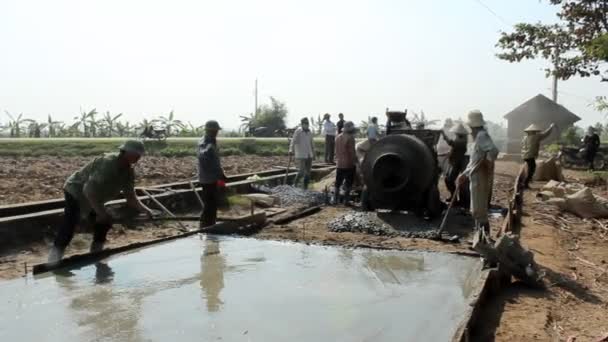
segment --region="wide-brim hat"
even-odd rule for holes
[[[536,125],[534,124],[531,124],[523,131],[526,132],[537,132],[542,130]]]
[[[451,132],[458,135],[465,135],[469,133],[462,123],[458,123],[458,124],[454,126],[450,129],[450,133]]]
[[[145,149],[144,145],[141,141],[137,140],[127,140],[118,148],[122,151],[133,153],[135,153],[141,156],[145,155]]]
[[[468,113],[468,118],[467,125],[472,128],[482,127],[486,124],[483,118],[483,114],[478,110],[473,110]]]

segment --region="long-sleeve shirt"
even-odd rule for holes
[[[338,134],[342,133],[345,122],[345,120],[341,119],[339,120],[338,120],[336,124],[337,128],[337,132]]]
[[[326,135],[335,136],[336,134],[336,126],[334,123],[329,120],[325,120],[323,123],[322,131],[322,135]]]
[[[446,138],[445,141],[451,148],[449,155],[449,161],[450,165],[458,165],[464,160],[467,149],[467,139],[457,139],[459,138],[453,139]]]
[[[81,216],[87,216],[94,205],[102,206],[106,202],[115,199],[121,191],[128,193],[134,191],[134,182],[135,176],[133,168],[123,168],[119,163],[119,153],[108,153],[101,157],[96,158],[74,173],[67,179],[63,189],[79,202]],[[84,192],[85,187],[95,195],[95,199],[99,203],[90,203]]]
[[[600,145],[600,139],[598,135],[594,133],[591,135],[586,135],[583,139],[583,145],[589,150],[595,152],[599,149]]]
[[[470,156],[469,164],[463,173],[469,177],[474,173],[484,164],[489,163],[493,164],[496,159],[497,159],[499,151],[493,142],[487,131],[483,130],[477,134],[474,142]]]
[[[291,141],[289,151],[294,154],[295,159],[305,159],[314,157],[314,148],[312,132],[310,130],[304,131],[300,126],[294,133],[293,137]]]
[[[542,132],[530,135],[526,135],[522,141],[522,153],[523,159],[533,159],[538,157],[541,142],[551,134],[553,125],[546,130]]]
[[[203,137],[199,142],[198,151],[198,172],[199,182],[202,184],[212,184],[224,178],[224,172],[221,163],[219,153],[215,139],[207,137]]]
[[[352,134],[342,133],[337,136],[335,143],[335,147],[336,167],[340,169],[350,169],[356,166],[355,138]]]
[[[367,135],[368,139],[376,140],[379,139],[379,129],[377,124],[370,123],[367,130]]]

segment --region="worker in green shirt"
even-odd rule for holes
[[[538,156],[541,142],[549,136],[556,125],[552,123],[546,130],[541,132],[541,130],[536,124],[532,124],[523,131],[526,133],[522,141],[522,155],[523,159],[527,165],[527,175],[524,181],[524,187],[529,189],[529,184],[532,180],[536,169],[536,159]]]
[[[106,210],[104,203],[117,198],[121,191],[124,195],[128,206],[146,214],[151,217],[152,211],[141,203],[135,195],[134,186],[134,180],[135,176],[133,167],[144,154],[145,150],[142,142],[134,140],[129,140],[119,147],[119,153],[109,153],[95,159],[71,175],[67,180],[64,186],[65,205],[63,225],[60,227],[53,246],[50,251],[48,262],[58,262],[63,256],[65,249],[73,238],[75,228],[86,216],[94,222],[94,235],[90,250],[94,252],[102,250],[108,232],[112,225],[112,219]]]

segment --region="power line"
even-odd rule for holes
[[[480,0],[473,0],[483,7],[496,18],[500,20],[503,24],[509,27],[511,27],[514,25],[509,24],[505,19]]]

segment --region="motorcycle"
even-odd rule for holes
[[[558,157],[562,166],[566,168],[576,169],[577,168],[587,168],[589,165],[585,157],[586,151],[584,148],[579,149],[574,147],[562,147],[558,153]],[[594,170],[604,170],[608,163],[606,163],[604,157],[603,153],[598,151],[595,157],[594,162]]]

